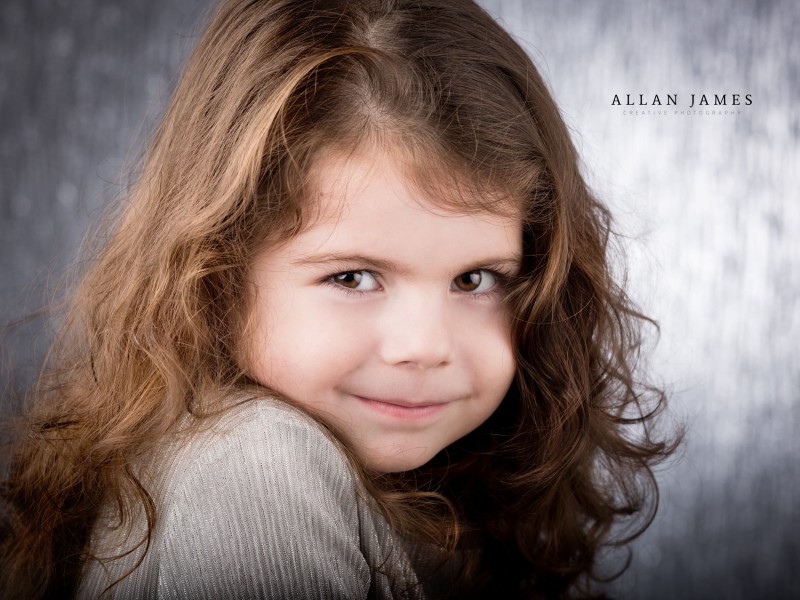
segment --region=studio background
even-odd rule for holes
[[[550,84],[584,160],[587,179],[613,210],[627,255],[631,295],[661,324],[661,337],[650,359],[651,370],[671,391],[671,413],[688,424],[687,440],[678,459],[658,472],[663,498],[656,522],[634,546],[633,565],[610,589],[619,598],[800,598],[800,509],[800,358],[800,244],[795,236],[800,232],[800,117],[800,5],[792,0],[675,2],[548,0],[485,0],[481,3],[517,36]],[[49,301],[66,266],[74,262],[82,237],[108,201],[119,195],[125,172],[165,106],[184,58],[192,47],[209,0],[4,0],[0,6],[0,301],[3,413],[12,409],[9,393],[28,383],[47,344],[48,325],[44,319],[20,320]],[[742,110],[738,115],[691,114],[688,108],[690,94],[752,94],[752,106],[700,107],[704,110]],[[651,99],[678,93],[678,106],[612,106],[613,96]]]

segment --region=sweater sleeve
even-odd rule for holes
[[[173,476],[155,548],[158,598],[213,598],[336,599],[367,598],[370,586],[370,569],[360,547],[358,513],[355,480],[343,455],[318,427],[303,415],[265,405],[247,410],[247,417],[223,431],[217,431]]]

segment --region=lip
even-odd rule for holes
[[[354,396],[357,400],[371,409],[382,414],[398,418],[417,419],[433,416],[442,411],[448,403],[446,402],[435,403],[431,402],[414,402],[403,399],[376,399],[355,395]]]

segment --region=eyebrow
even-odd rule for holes
[[[340,264],[344,263],[362,265],[380,271],[393,272],[401,274],[407,273],[408,269],[393,261],[361,254],[332,253],[309,255],[292,262],[294,266],[320,266],[330,264]],[[512,268],[516,273],[521,267],[521,255],[514,255],[495,257],[468,262],[465,272],[474,269],[487,267],[496,268]]]

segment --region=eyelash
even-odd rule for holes
[[[490,269],[482,268],[464,272],[462,275],[474,271],[482,271],[488,273],[495,278],[495,285],[491,288],[482,292],[473,293],[465,292],[461,292],[461,294],[475,300],[479,300],[494,297],[500,295],[505,292],[511,279],[510,275]],[[348,295],[361,296],[371,293],[373,290],[362,291],[346,287],[337,283],[334,279],[335,277],[352,273],[368,273],[380,284],[378,274],[368,269],[348,269],[332,273],[326,277],[320,282]]]

